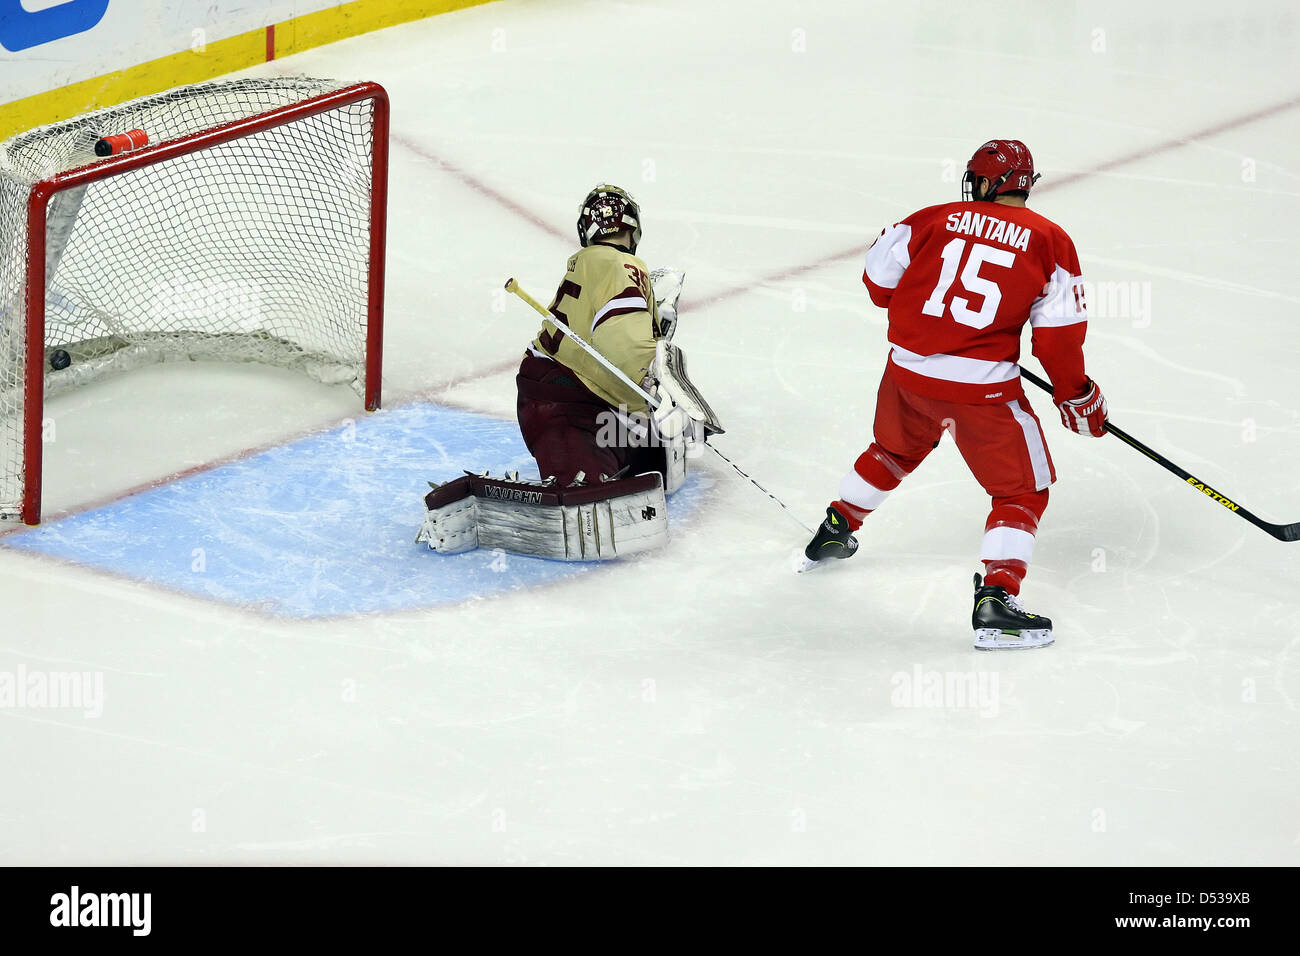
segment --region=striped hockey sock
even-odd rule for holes
[[[995,497],[986,525],[986,529],[981,549],[981,557],[986,569],[984,584],[1004,587],[1011,595],[1018,595],[1032,556],[1037,527],[1048,501],[1048,490],[1008,497]]]
[[[842,479],[840,487],[840,497],[831,504],[849,521],[850,530],[858,531],[867,515],[880,506],[889,495],[919,462],[899,458],[874,443],[856,461],[853,470]]]

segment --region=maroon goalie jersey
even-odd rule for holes
[[[1032,349],[1052,381],[1057,402],[1078,397],[1087,387],[1082,349],[1087,319],[1078,257],[1072,241],[1058,225],[1026,207],[963,200],[925,208],[883,231],[867,252],[863,280],[875,305],[889,309],[890,372],[905,388],[922,395],[965,403],[1003,403],[1024,398],[1018,367],[1022,329],[1027,322],[1033,328]]]

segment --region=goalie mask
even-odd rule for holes
[[[973,189],[980,178],[986,179],[990,185],[988,191],[980,200],[991,201],[1002,192],[1021,191],[1027,195],[1040,177],[1034,170],[1032,155],[1026,146],[1019,140],[992,140],[979,147],[969,161],[962,182],[962,196],[964,200],[974,200]]]
[[[585,247],[595,240],[615,235],[623,231],[631,231],[631,252],[635,253],[641,237],[640,206],[627,192],[616,186],[603,184],[595,187],[583,201],[577,223],[577,230],[580,244]]]

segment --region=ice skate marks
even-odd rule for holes
[[[537,474],[514,422],[421,402],[361,417],[357,421],[7,537],[2,546],[47,555],[217,601],[291,618],[322,618],[409,610],[457,603],[535,587],[603,569],[597,565],[573,564],[483,550],[441,556],[411,541],[424,513],[422,497],[430,481],[448,481],[469,468]],[[670,501],[670,534],[676,534],[702,497],[710,478],[695,473]]]

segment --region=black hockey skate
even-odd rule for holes
[[[806,547],[802,556],[796,555],[796,571],[803,572],[813,569],[831,558],[850,558],[857,550],[859,545],[857,540],[849,530],[847,519],[832,506],[827,508],[826,518],[819,527],[814,537]]]
[[[1026,611],[1016,596],[1011,595],[1002,587],[983,584],[979,573],[974,574],[975,593],[972,620],[975,648],[982,650],[1042,647],[1054,642],[1051,619]]]

